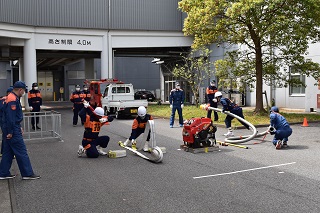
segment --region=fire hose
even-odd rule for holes
[[[212,110],[214,111],[221,112],[223,113],[231,116],[246,124],[250,127],[253,132],[251,135],[239,136],[233,137],[229,137],[224,140],[224,141],[228,143],[232,143],[236,144],[239,143],[243,143],[251,140],[254,138],[263,136],[267,134],[268,130],[264,131],[265,132],[258,133],[257,130],[254,125],[249,122],[246,120],[230,112],[226,111],[222,111],[221,109],[217,108],[204,106],[202,109]]]

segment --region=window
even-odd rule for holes
[[[290,80],[299,80],[303,83],[305,84],[306,80],[305,82],[306,78],[305,80],[305,75],[302,75],[296,71],[293,67],[290,67]],[[289,91],[290,95],[298,95],[305,94],[305,87],[302,86],[290,85]]]
[[[68,78],[71,79],[85,79],[85,72],[83,71],[67,71]]]
[[[130,93],[130,88],[128,87],[116,87],[112,88],[112,93]]]
[[[1,71],[0,72],[0,79],[7,79],[7,71],[5,70]]]

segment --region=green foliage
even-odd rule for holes
[[[197,51],[193,50],[187,55],[181,55],[182,59],[180,63],[177,63],[172,72],[175,77],[180,77],[186,80],[190,86],[195,98],[195,103],[197,107],[199,103],[199,90],[205,79],[208,79],[210,76],[210,70],[211,64],[208,59],[210,52],[207,48],[201,48],[201,49]]]
[[[217,75],[220,79],[237,78],[247,86],[256,89],[256,111],[263,110],[262,93],[262,89],[263,83],[280,87],[291,85],[298,86],[306,86],[300,81],[289,78],[289,71],[288,67],[292,67],[298,72],[307,76],[312,76],[315,80],[315,84],[320,76],[320,68],[319,64],[305,58],[310,43],[319,41],[320,36],[320,4],[319,0],[183,0],[179,2],[179,8],[188,15],[184,23],[184,31],[185,35],[193,35],[194,39],[193,48],[199,48],[206,44],[216,43],[221,44],[225,43],[239,47],[227,53],[223,60],[218,60],[215,64]]]

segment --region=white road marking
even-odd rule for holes
[[[232,174],[241,173],[251,171],[259,170],[264,169],[277,167],[289,165],[297,163],[295,162],[290,162],[292,163],[288,163],[275,165],[268,166],[255,168],[243,170],[236,171],[232,172],[216,174],[212,175],[203,176],[193,177],[193,179],[198,179],[210,177],[222,176]]]

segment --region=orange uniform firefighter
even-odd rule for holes
[[[134,146],[136,143],[136,139],[143,133],[144,133],[148,120],[153,120],[153,117],[150,115],[146,113],[146,109],[144,106],[140,106],[138,109],[138,115],[134,120],[132,126],[132,130],[130,138],[125,141],[123,145],[128,146],[131,142]],[[146,142],[145,142],[143,150],[147,152],[149,148],[149,145],[148,145],[150,138],[150,131],[149,131]]]
[[[80,89],[80,85],[76,85],[76,90],[72,93],[70,97],[70,101],[73,102],[73,114],[74,112],[73,119],[73,126],[76,126],[78,122],[78,115],[81,110],[83,107],[83,105],[84,95]],[[83,122],[85,121],[81,121],[83,126],[84,123]]]
[[[84,153],[90,158],[96,158],[100,155],[105,155],[108,154],[101,149],[106,148],[109,142],[110,137],[106,136],[99,136],[99,133],[102,126],[113,120],[113,116],[104,116],[104,111],[100,106],[94,109],[90,106],[88,102],[84,101],[84,107],[79,114],[81,118],[85,117],[85,121],[84,126],[85,130],[83,136],[82,145],[79,145],[78,156],[81,157]]]
[[[32,85],[32,89],[28,92],[28,102],[30,109],[31,112],[35,112],[31,119],[31,123],[32,127],[33,130],[38,129],[42,129],[38,126],[39,120],[39,116],[37,116],[37,112],[40,112],[42,103],[42,98],[39,88],[38,90],[38,85],[37,83],[33,83]]]
[[[208,100],[209,105],[210,103],[210,107],[212,107],[217,108],[217,104],[218,104],[216,99],[215,98],[215,93],[218,92],[218,89],[217,89],[215,80],[212,80],[209,87],[207,87],[206,92]],[[214,113],[214,121],[218,121],[218,114],[215,110]],[[207,114],[207,118],[209,118],[211,119],[212,110],[208,110]]]

